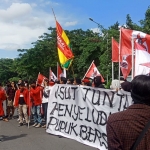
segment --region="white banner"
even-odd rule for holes
[[[85,86],[65,85],[57,84],[53,86],[49,99],[47,118],[47,128],[46,132],[57,135],[59,135],[76,140],[82,143],[99,149],[104,150],[108,149],[107,140],[106,130],[106,126],[107,120],[109,115],[113,113],[125,110],[132,102],[131,98],[130,93],[126,92],[121,92],[118,95],[116,92],[105,89],[93,88],[94,87]]]

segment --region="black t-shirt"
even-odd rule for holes
[[[20,94],[19,101],[20,106],[21,105],[26,104],[24,98],[22,94]]]

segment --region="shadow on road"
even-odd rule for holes
[[[19,134],[21,135],[11,136],[0,135],[0,141],[5,141],[12,140],[20,138],[27,136],[27,134]]]

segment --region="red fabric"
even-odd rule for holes
[[[91,82],[87,79],[83,79],[82,82],[87,83]]]
[[[30,96],[33,101],[35,106],[40,105],[42,102],[42,88],[39,86],[38,85],[35,89],[31,88],[30,91]]]
[[[139,65],[145,66],[149,68],[150,68],[150,62],[146,62],[148,63],[143,63]]]
[[[59,64],[57,64],[57,79],[60,80],[60,77],[63,72]]]
[[[69,46],[70,45],[66,45],[70,43],[66,43],[69,42],[64,40],[67,40],[63,37],[64,31],[58,22],[56,21],[57,36],[57,48],[59,48],[59,49],[67,59],[72,59],[74,56],[72,51]]]
[[[2,89],[0,89],[0,116],[3,116],[4,114],[4,112],[3,105],[2,105],[4,100],[6,100],[6,94],[4,90]]]
[[[94,63],[95,62],[92,62],[89,68],[84,77],[85,79],[85,77],[88,78],[93,78],[97,76],[101,76],[102,82],[106,82],[105,81],[103,77],[98,70]]]
[[[121,31],[120,46],[120,48],[121,56],[126,55],[132,55],[132,37],[135,39],[133,40],[137,42],[137,43],[139,42],[141,46],[145,49],[147,49],[147,50],[150,54],[150,35],[144,33],[140,31],[131,30],[127,29],[123,29],[122,27]]]
[[[19,88],[16,92],[14,99],[14,106],[18,107],[19,103],[19,99],[21,91],[20,93],[20,89]],[[26,88],[25,90],[24,88],[23,93],[25,103],[29,106],[30,103],[29,98],[29,92]]]
[[[132,68],[132,56],[130,55],[126,57],[127,67],[122,67],[121,65],[121,69],[124,79],[126,79],[127,78]]]
[[[112,62],[119,62],[119,45],[117,41],[113,38],[112,39]]]
[[[48,80],[44,75],[40,74],[38,74],[37,83],[38,85],[43,86],[44,86],[44,80],[47,79]]]
[[[132,39],[132,34],[133,30],[125,29],[122,28],[121,30],[121,34],[120,47],[120,52],[121,56],[126,55],[132,55],[132,41],[131,43]]]
[[[50,81],[49,84],[51,86],[55,85],[55,82]]]

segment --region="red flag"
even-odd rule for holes
[[[112,62],[119,62],[119,45],[117,41],[113,38],[112,39]]]
[[[60,78],[63,74],[63,72],[59,64],[57,62],[57,79],[60,80]]]
[[[48,80],[45,76],[39,73],[38,76],[37,80],[37,84],[39,84],[39,85],[44,87],[44,80],[47,79]]]
[[[94,61],[93,61],[90,66],[85,75],[83,79],[86,77],[87,78],[91,78],[92,79],[97,76],[101,76],[102,82],[105,82],[104,78],[102,76],[98,70],[94,63]]]
[[[134,42],[135,41],[139,43],[150,53],[150,35],[147,34],[140,31],[125,29],[122,28],[121,30],[120,49],[121,56],[126,55],[132,55],[132,38],[134,38]]]
[[[142,74],[145,74],[146,75],[150,73],[150,55],[149,51],[150,47],[149,48],[146,41],[144,45],[140,42],[140,43],[137,41],[136,40],[134,44],[135,50],[135,76]]]
[[[49,71],[49,81],[53,80],[54,81],[58,80],[57,79],[56,75],[55,75],[51,69]]]
[[[135,42],[140,43],[143,48],[147,50],[146,51],[150,52],[150,48],[148,50],[148,47],[150,47],[150,39],[150,35],[144,33],[140,31],[131,30],[127,29],[123,29],[123,27],[120,32],[121,32],[120,41],[120,54],[123,59],[122,63],[121,64],[122,67],[121,68],[124,78],[126,78],[130,72],[132,67],[131,57],[132,53],[132,37],[134,41]],[[135,59],[137,60],[136,57]],[[137,68],[136,66],[135,68]],[[136,76],[136,73],[135,74]]]
[[[121,69],[124,79],[126,79],[128,76],[131,70],[132,66],[132,55],[127,55],[129,56],[124,56],[122,61],[120,65]]]
[[[120,42],[120,54],[121,56],[126,55],[132,55],[132,45],[131,40],[132,42],[132,36],[133,30],[125,29],[121,28],[121,35],[120,39],[121,37]]]

